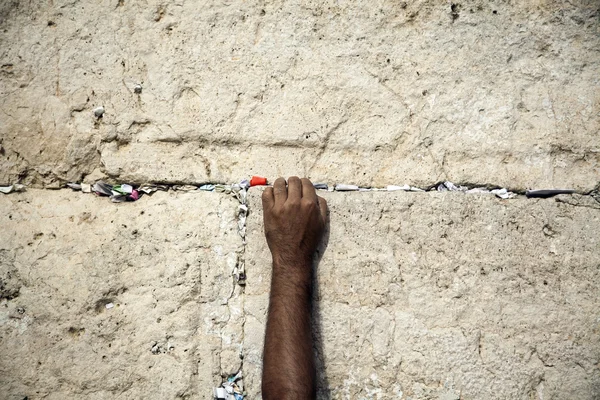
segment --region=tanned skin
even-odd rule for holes
[[[266,188],[262,195],[265,234],[272,256],[272,279],[263,360],[262,395],[265,400],[287,400],[314,399],[316,395],[316,375],[311,326],[312,263],[315,252],[323,235],[327,212],[327,202],[317,195],[312,183],[307,178],[290,177],[286,185],[285,179],[279,178],[275,181],[272,188]]]

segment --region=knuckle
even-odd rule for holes
[[[287,203],[286,201],[286,206],[289,208],[297,208],[301,205],[301,201],[298,199],[288,199]]]
[[[311,209],[316,207],[316,203],[314,201],[304,198],[301,200],[301,204],[303,208]]]

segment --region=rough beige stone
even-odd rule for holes
[[[600,205],[590,197],[566,196],[545,200],[518,199],[501,200],[489,195],[467,195],[460,193],[355,192],[351,193],[321,193],[328,201],[331,214],[329,231],[316,279],[315,310],[315,350],[319,358],[320,398],[485,399],[596,399],[600,389],[600,313],[600,267]],[[250,398],[260,398],[261,356],[270,280],[270,256],[262,230],[260,191],[251,191],[246,257],[248,279],[245,295],[244,370]]]
[[[126,0],[26,3],[10,0],[0,4],[0,184],[16,182],[51,187],[69,181],[105,175],[132,182],[153,181],[196,183],[206,181],[235,181],[254,172],[266,176],[300,174],[321,181],[381,186],[402,182],[421,186],[447,179],[461,183],[501,185],[516,189],[554,187],[594,188],[600,171],[599,98],[600,41],[597,2],[589,0],[492,3],[476,0],[452,3],[438,0],[361,2],[349,1],[280,1],[138,2]],[[95,117],[92,110],[99,105],[106,109],[101,119]]]
[[[216,193],[196,193],[158,192],[135,203],[113,204],[108,199],[66,191],[32,191],[0,197],[0,300],[0,399],[60,399],[75,398],[98,399],[157,399],[212,398],[212,387],[221,383],[221,377],[240,369],[243,317],[243,297],[232,276],[242,241],[237,232],[236,200]]]
[[[69,181],[163,182],[170,183],[233,182],[250,175],[276,176],[303,175],[319,182],[382,186],[407,183],[422,187],[444,180],[473,185],[502,186],[518,191],[529,188],[594,189],[600,172],[600,40],[599,9],[596,0],[509,2],[417,0],[413,1],[194,1],[60,0],[42,2],[0,1],[0,185],[19,182],[31,187],[57,188]],[[564,197],[543,201],[449,194],[327,193],[333,211],[330,242],[320,267],[316,311],[321,398],[535,399],[594,398],[600,393],[598,334],[598,204],[589,197]],[[116,205],[92,195],[37,190],[0,197],[0,345],[0,398],[97,399],[207,398],[223,376],[243,368],[250,398],[260,397],[260,370],[269,281],[269,254],[262,237],[258,191],[253,189],[247,248],[237,234],[236,202],[225,194],[158,193],[133,204]],[[245,290],[233,284],[231,270],[246,257],[249,283]],[[101,118],[93,112],[103,106]]]

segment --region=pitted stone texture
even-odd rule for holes
[[[60,399],[73,398],[100,399],[139,399],[212,398],[212,387],[221,383],[221,376],[239,370],[242,335],[242,296],[232,277],[241,240],[237,232],[236,200],[212,193],[157,193],[133,203],[113,204],[108,199],[69,191],[32,191],[1,197],[0,236],[0,336],[3,349],[0,354],[0,398]]]
[[[467,195],[460,193],[407,193],[403,192],[319,193],[328,200],[331,214],[327,245],[318,268],[315,301],[315,347],[319,358],[320,397],[337,399],[358,398],[442,399],[595,399],[600,391],[600,299],[598,291],[600,284],[600,205],[590,197],[567,196],[546,200],[501,200],[489,195]],[[244,338],[246,384],[251,398],[260,397],[261,356],[270,281],[270,254],[263,235],[260,191],[251,190],[246,255],[248,278],[245,294],[246,320]]]
[[[599,116],[600,98],[600,41],[597,3],[591,0],[519,2],[496,4],[475,0],[451,3],[438,0],[362,2],[349,1],[201,2],[68,1],[57,0],[43,4],[6,1],[0,6],[0,66],[0,184],[20,181],[27,184],[53,186],[65,181],[98,178],[104,174],[132,182],[155,181],[194,183],[206,181],[235,181],[252,173],[269,176],[300,174],[321,181],[383,186],[394,182],[421,186],[447,179],[460,183],[501,185],[516,189],[556,187],[593,188],[600,172]],[[106,110],[101,120],[94,117],[92,110],[101,104]]]

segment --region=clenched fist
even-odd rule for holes
[[[312,269],[312,258],[323,235],[326,221],[327,205],[323,198],[318,197],[310,180],[290,177],[287,183],[282,177],[276,180],[272,188],[266,188],[263,193],[264,227],[267,241],[273,257],[273,265],[270,296],[263,357],[263,369],[262,396],[264,400],[299,399],[316,399],[316,374],[311,327]]]
[[[305,178],[289,177],[286,187],[286,180],[280,177],[275,181],[272,188],[265,188],[262,197],[264,217],[264,226],[267,242],[272,254],[274,267],[283,266],[287,268],[302,268],[310,263],[324,232],[327,209],[327,204],[325,200],[317,195],[314,187],[310,180]]]

